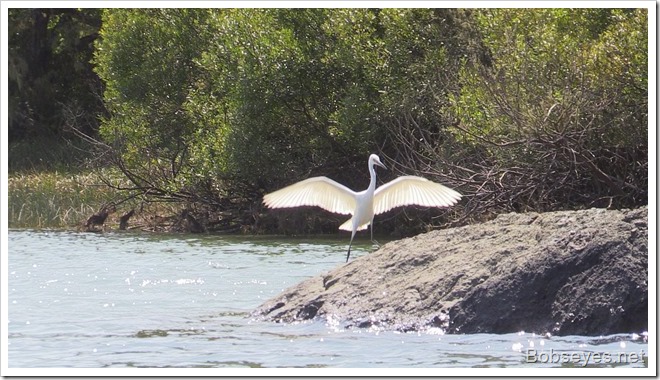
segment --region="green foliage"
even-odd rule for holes
[[[442,103],[448,80],[441,72],[448,64],[447,45],[456,53],[457,44],[446,21],[453,13],[429,10],[325,9],[227,9],[223,10],[109,10],[104,13],[102,36],[96,59],[98,73],[106,83],[106,103],[113,116],[104,122],[102,134],[120,153],[120,160],[133,172],[138,186],[146,186],[146,177],[157,180],[153,185],[170,192],[213,178],[225,180],[225,186],[237,185],[254,189],[273,188],[322,168],[324,173],[354,179],[343,169],[387,142],[387,125],[413,108],[416,114],[432,117],[431,107],[438,108],[438,98]]]
[[[354,75],[341,59],[341,52],[337,52],[336,40],[331,29],[330,11],[322,9],[297,9],[285,10],[235,9],[215,15],[213,26],[217,31],[200,65],[207,69],[210,81],[198,95],[207,99],[217,93],[216,107],[210,114],[221,115],[225,123],[226,176],[262,188],[275,178],[286,179],[341,158],[345,153],[365,152],[371,140],[353,138],[369,127],[363,122],[356,128],[344,123],[349,118],[362,119],[354,114],[365,109],[356,109],[356,79]],[[347,108],[355,110],[352,114]]]
[[[647,21],[646,10],[598,9],[309,9],[115,9],[103,11],[102,39],[97,45],[96,70],[106,84],[105,101],[111,116],[103,120],[102,136],[114,151],[117,162],[137,188],[151,195],[217,203],[222,196],[256,203],[263,192],[311,175],[327,175],[357,188],[365,185],[363,159],[375,150],[396,158],[395,170],[432,173],[467,192],[490,192],[498,209],[541,209],[548,204],[583,204],[596,198],[633,190],[635,202],[643,201],[641,178],[618,160],[610,171],[596,149],[610,146],[603,156],[632,157],[613,149],[643,146],[648,112],[646,103]],[[558,188],[570,182],[581,195],[553,203],[542,198],[560,199]],[[516,172],[516,186],[503,190],[502,179]]]
[[[100,90],[100,82],[93,72],[89,61],[93,51],[93,44],[100,26],[100,11],[96,9],[64,9],[56,8],[42,9],[8,8],[8,126],[9,136],[13,141],[24,140],[38,136],[57,137],[64,136],[71,137],[71,128],[76,128],[93,135],[98,126],[97,114],[103,110],[103,105]]]
[[[596,92],[603,94],[602,98],[612,102],[603,107],[599,122],[606,126],[603,138],[607,143],[622,146],[646,145],[648,129],[648,16],[646,10],[612,10],[611,23],[604,31],[596,43],[592,46],[590,51],[592,59],[589,63],[589,81],[596,88]]]
[[[305,162],[315,162],[311,152],[322,154],[333,141],[328,138],[326,130],[328,108],[333,106],[327,97],[334,87],[333,78],[333,68],[320,62],[323,51],[314,47],[311,39],[319,37],[319,45],[323,45],[323,37],[316,34],[308,34],[312,26],[299,24],[308,17],[322,18],[324,10],[283,10],[281,14],[276,10],[242,10],[234,10],[218,20],[218,28],[221,32],[216,35],[219,40],[210,45],[222,49],[216,53],[212,50],[209,56],[235,62],[234,66],[213,79],[221,83],[234,82],[228,95],[231,108],[227,148],[229,176],[238,180],[253,183],[287,172],[296,171],[306,167]]]
[[[518,186],[505,187],[507,193],[504,202],[515,210],[534,208],[542,210],[579,205],[628,206],[646,202],[646,161],[640,160],[647,152],[648,105],[646,100],[647,88],[647,15],[644,9],[490,9],[479,12],[476,18],[486,47],[491,51],[492,66],[466,64],[460,71],[461,90],[450,96],[451,106],[447,109],[458,119],[452,130],[458,141],[478,147],[485,153],[483,166],[500,169],[488,170],[482,184],[491,183],[493,190],[502,187],[502,178],[513,176]],[[491,206],[502,207],[502,198]],[[514,164],[516,170],[506,170]]]
[[[97,72],[106,85],[104,97],[111,116],[104,120],[100,132],[105,141],[113,147],[117,155],[116,160],[129,175],[136,187],[143,188],[155,187],[168,194],[177,192],[194,182],[194,169],[189,158],[196,138],[204,134],[186,109],[186,102],[199,77],[199,72],[195,63],[208,39],[208,29],[205,24],[209,11],[196,9],[113,9],[104,11],[101,33],[102,38],[97,45],[95,60]]]
[[[91,141],[103,162],[108,156],[130,181],[130,188],[148,199],[173,200],[242,209],[241,224],[253,222],[262,193],[311,175],[326,175],[357,189],[366,185],[364,160],[370,152],[382,153],[393,171],[432,177],[471,195],[462,204],[466,215],[485,215],[491,212],[594,206],[628,207],[647,202],[648,20],[647,9],[584,8],[580,9],[240,9],[9,9],[9,138],[23,141],[11,145],[11,168],[61,167],[49,161],[65,160],[67,151],[49,146],[31,154],[27,138],[43,136],[36,144],[77,130],[94,137],[99,119],[101,141]]]
[[[473,136],[480,136],[499,142],[542,136],[550,132],[581,131],[598,122],[600,132],[606,131],[607,140],[592,141],[594,144],[627,145],[633,141],[626,141],[632,127],[634,136],[646,129],[646,114],[642,112],[645,104],[639,104],[633,113],[628,107],[634,107],[626,98],[626,94],[634,94],[635,102],[642,100],[646,91],[646,10],[586,9],[490,9],[481,12],[477,17],[483,36],[483,41],[493,54],[494,67],[466,66],[461,72],[462,85],[460,94],[452,97],[452,110]],[[615,104],[628,106],[619,109]]]

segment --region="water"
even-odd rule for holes
[[[634,361],[639,354],[648,355],[648,344],[644,336],[625,334],[602,337],[550,337],[527,333],[505,334],[444,335],[436,330],[414,333],[401,333],[359,329],[344,330],[337,322],[321,320],[296,324],[279,324],[251,319],[248,312],[293,284],[341,265],[345,258],[346,240],[319,240],[242,237],[116,233],[93,234],[61,231],[10,230],[8,236],[8,368],[205,367],[380,367],[384,368],[497,367],[581,367],[589,354],[589,366],[611,366],[646,367],[647,359]],[[352,253],[356,257],[369,253],[370,245],[358,241]],[[563,361],[570,355],[584,355],[573,364]],[[624,353],[626,363],[610,363],[619,360],[619,353]],[[602,354],[597,363],[594,354]],[[605,353],[611,356],[607,365]]]

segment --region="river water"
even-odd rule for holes
[[[402,333],[343,328],[336,322],[322,320],[297,324],[282,324],[253,320],[248,313],[263,302],[302,280],[343,265],[347,239],[319,239],[123,233],[82,233],[67,231],[10,230],[8,234],[7,299],[8,368],[90,368],[235,367],[376,368],[513,367],[530,368],[561,367],[625,367],[631,369],[648,366],[648,346],[646,335],[641,332],[600,337],[553,337],[524,332],[508,334],[445,335],[436,330],[414,333]],[[357,241],[351,257],[367,254],[373,248],[365,241]]]

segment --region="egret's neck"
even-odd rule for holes
[[[376,183],[376,173],[374,165],[369,165],[370,179],[369,188],[368,186],[368,191],[372,192],[375,191]]]

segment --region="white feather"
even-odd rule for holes
[[[264,205],[273,208],[284,208],[304,206],[317,206],[334,213],[352,215],[352,217],[341,225],[338,229],[352,232],[347,257],[347,262],[350,255],[350,247],[356,231],[365,229],[372,224],[374,215],[381,214],[397,207],[412,205],[416,205],[428,207],[448,207],[457,203],[461,198],[461,194],[449,188],[421,177],[411,176],[402,176],[376,189],[376,178],[375,165],[385,168],[377,155],[373,154],[369,157],[368,165],[370,176],[370,183],[366,191],[356,192],[326,177],[314,177],[294,184],[264,196]]]
[[[271,208],[287,208],[305,206],[317,206],[334,213],[343,214],[353,214],[356,208],[355,193],[343,185],[326,177],[314,177],[296,183],[271,193],[264,196],[264,204]]]
[[[403,206],[414,205],[429,207],[448,207],[457,203],[461,198],[461,194],[454,190],[440,184],[433,182],[421,177],[411,176],[402,176],[381,186],[375,191],[373,203],[374,214],[376,215],[384,213],[394,208]]]

